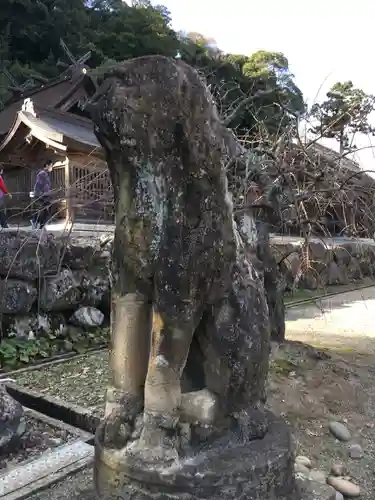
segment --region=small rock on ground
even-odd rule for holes
[[[329,429],[334,436],[341,441],[349,441],[351,437],[350,431],[348,429],[345,425],[339,422],[333,421],[332,420],[329,424]]]
[[[336,491],[335,498],[335,500],[344,500],[344,496],[340,492]]]
[[[24,410],[20,403],[10,396],[3,385],[0,384],[0,451],[9,444],[18,433],[22,435],[25,429],[21,425],[23,421]]]
[[[296,474],[298,473],[303,475],[307,477],[309,476],[310,470],[306,466],[301,463],[296,461],[294,467],[294,468]]]
[[[321,484],[326,484],[326,477],[327,477],[325,473],[321,471],[315,470],[311,470],[309,474],[309,480],[317,482]]]
[[[327,483],[332,486],[336,490],[344,495],[344,497],[350,498],[354,498],[359,497],[361,492],[359,486],[358,486],[343,478],[339,477],[329,476],[327,480]]]
[[[305,467],[309,469],[313,468],[312,467],[312,464],[310,459],[308,457],[302,456],[297,456],[295,460],[295,462],[301,464]]]
[[[352,444],[349,448],[349,456],[354,459],[360,459],[362,458],[364,453],[362,448],[361,445],[357,444]]]
[[[26,430],[26,421],[24,417],[22,417],[19,425],[16,431],[16,435],[19,437],[21,437],[25,434]]]
[[[337,477],[346,475],[347,469],[345,465],[346,464],[341,463],[334,463],[331,468],[331,474]]]
[[[86,307],[81,307],[75,312],[70,320],[71,323],[76,325],[86,327],[97,327],[101,326],[104,320],[104,314],[99,310],[93,307],[88,306]]]
[[[304,480],[300,478],[297,478],[297,482],[299,487],[301,491],[303,500],[335,500],[336,492],[334,488],[326,484],[322,484],[317,482],[308,480]]]

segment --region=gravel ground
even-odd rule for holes
[[[313,468],[329,475],[332,465],[340,462],[346,465],[349,478],[362,488],[361,500],[373,500],[375,491],[374,475],[375,453],[375,360],[373,356],[355,356],[351,354],[338,354],[330,350],[307,350],[305,344],[290,342],[279,348],[275,348],[272,358],[269,380],[268,405],[275,413],[280,414],[291,424],[297,454],[305,456],[311,460]],[[351,433],[351,440],[346,443],[338,441],[330,432],[328,427],[330,420],[344,423]],[[349,457],[349,448],[350,444],[360,444],[364,451],[363,458],[355,460]],[[324,353],[329,355],[329,359],[318,359],[325,358]]]
[[[316,304],[288,309],[287,335],[290,340],[281,346],[274,345],[271,357],[268,390],[268,406],[276,413],[281,415],[291,424],[297,453],[309,457],[314,468],[328,474],[333,463],[345,462],[352,481],[361,486],[361,500],[373,500],[375,496],[375,331],[375,287],[319,300]],[[108,351],[104,351],[77,360],[17,376],[17,383],[54,396],[66,401],[88,407],[94,414],[103,415],[104,396],[109,377],[108,366]],[[345,423],[351,433],[351,439],[348,444],[340,442],[329,433],[328,424],[333,420]],[[348,448],[352,444],[360,444],[364,451],[363,458],[355,460],[349,457]]]
[[[93,354],[49,367],[22,373],[14,378],[18,384],[27,388],[51,395],[65,402],[80,405],[90,410],[93,414],[101,416],[103,412],[105,392],[109,377],[109,370],[108,366],[109,354],[108,350],[104,350]]]
[[[25,413],[26,430],[21,438],[9,445],[7,449],[0,452],[0,474],[11,470],[21,462],[38,457],[41,453],[76,439],[74,435],[65,430],[51,426]]]
[[[363,490],[362,500],[374,500],[375,430],[375,358],[370,356],[355,356],[351,353],[338,354],[332,351],[320,350],[298,342],[288,342],[281,347],[274,345],[271,357],[268,391],[268,406],[276,413],[281,415],[290,423],[293,433],[297,454],[308,456],[313,463],[313,467],[328,474],[333,463],[342,462],[346,463],[351,477]],[[87,357],[83,360],[61,364],[49,369],[35,371],[19,376],[17,382],[60,398],[66,401],[88,407],[97,415],[103,414],[105,388],[108,382],[108,352],[104,351]],[[329,432],[328,425],[331,420],[345,421],[352,434],[352,438],[349,444],[338,442]],[[365,452],[364,457],[359,460],[349,459],[347,446],[353,443],[361,444]]]

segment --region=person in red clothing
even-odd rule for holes
[[[5,197],[7,194],[10,198],[12,197],[5,185],[3,178],[3,170],[1,167],[0,172],[0,223],[2,228],[8,228],[6,213],[5,201]]]

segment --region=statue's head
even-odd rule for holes
[[[221,134],[216,133],[221,126],[212,97],[203,81],[195,70],[183,62],[160,56],[149,56],[126,61],[109,69],[103,77],[101,86],[88,105],[94,124],[94,129],[99,141],[106,152],[108,162],[114,154],[129,157],[150,155],[154,157],[164,157],[176,149],[176,144],[188,141],[189,154],[202,156],[221,148]]]

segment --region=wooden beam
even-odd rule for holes
[[[35,87],[35,85],[33,85],[33,80],[31,79],[29,79],[21,85],[16,85],[18,86],[9,85],[7,89],[13,93],[23,93],[31,88]]]
[[[76,60],[63,40],[64,39],[60,39],[60,45],[66,54],[73,64],[74,65],[75,65],[77,61]]]
[[[74,215],[72,199],[72,191],[71,187],[70,170],[69,159],[70,158],[66,157],[65,164],[65,188],[66,210],[66,222],[73,222]]]
[[[46,78],[40,75],[33,74],[32,77],[32,79],[44,84],[49,82],[48,78]]]
[[[56,64],[59,67],[61,67],[67,69],[71,66],[69,64],[65,63],[62,61],[58,60]]]
[[[14,86],[10,85],[6,88],[8,88],[8,90],[15,94],[18,93],[22,94],[24,91],[24,89],[20,86]]]
[[[92,53],[90,50],[89,52],[88,52],[78,59],[77,64],[83,64],[87,62],[91,57]]]
[[[32,87],[35,87],[34,80],[32,76],[31,78],[29,78],[23,83],[19,86],[24,90],[26,90]]]
[[[6,68],[5,69],[3,66],[2,71],[8,79],[12,85],[12,86],[17,87],[17,82],[15,80]]]

